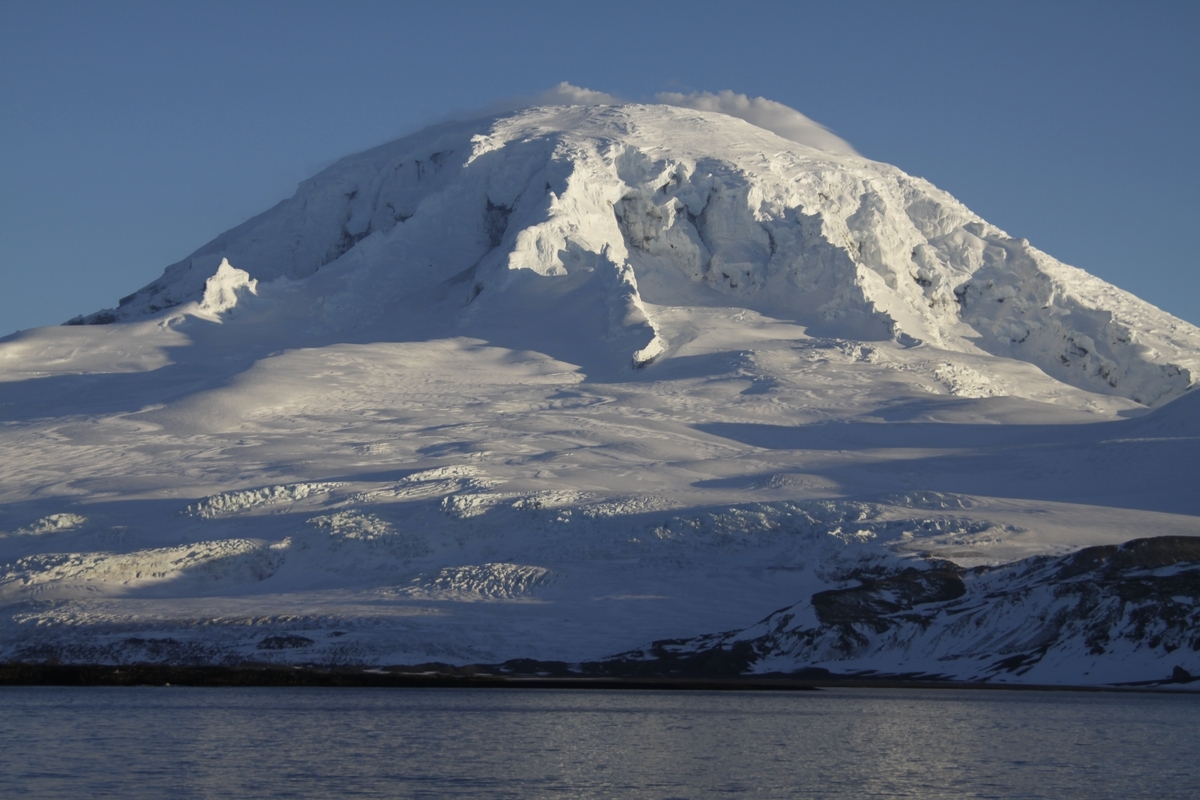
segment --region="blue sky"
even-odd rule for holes
[[[290,195],[298,182],[337,158],[413,131],[427,122],[506,97],[536,94],[562,81],[643,101],[658,92],[728,89],[785,103],[833,129],[863,154],[932,180],[992,223],[1191,322],[1200,324],[1200,258],[1194,242],[1200,219],[1200,3],[1174,2],[723,2],[370,2],[72,2],[0,0],[0,335],[108,307],[214,236]]]

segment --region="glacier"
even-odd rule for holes
[[[293,197],[215,239],[112,308],[0,341],[0,661],[334,664],[346,665],[560,663],[607,674],[821,670],[999,682],[1184,684],[1200,671],[1200,415],[1200,330],[994,227],[930,183],[859,155],[830,133],[797,142],[722,112],[717,96],[672,104],[545,105],[435,127],[342,160],[300,185]]]

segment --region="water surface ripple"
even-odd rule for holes
[[[739,692],[261,688],[34,688],[0,688],[0,796],[52,798],[433,797],[539,798],[548,797],[692,798],[722,796],[776,797],[1065,798],[1192,797],[1200,779],[1200,696],[937,690],[825,690],[818,692]]]

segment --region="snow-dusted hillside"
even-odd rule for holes
[[[1200,536],[1200,442],[1193,385],[1200,368],[1200,330],[998,231],[932,185],[842,148],[816,149],[722,114],[670,106],[549,106],[435,128],[343,160],[301,185],[293,198],[226,233],[108,311],[0,341],[0,659],[343,662],[347,663],[490,662],[527,658],[647,668],[737,650],[743,669],[843,668],[1069,683],[1156,680],[1200,671],[1200,592],[1190,538],[1165,540],[1151,564],[1114,547],[1135,538]],[[1080,548],[1104,546],[1114,555],[1069,577],[1110,587],[1089,595],[1058,587]],[[972,602],[972,631],[948,621]],[[1045,620],[1075,613],[1082,634]]]

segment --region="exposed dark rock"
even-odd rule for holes
[[[895,658],[898,676],[912,646],[947,664],[975,664],[972,679],[983,680],[1002,675],[1024,675],[1053,653],[1060,658],[1101,657],[1114,648],[1149,648],[1166,654],[1200,652],[1200,538],[1158,537],[1134,540],[1118,546],[1090,547],[1060,558],[1037,557],[997,567],[966,570],[948,562],[934,561],[925,569],[910,567],[891,573],[860,569],[842,577],[859,581],[860,585],[818,592],[808,600],[776,612],[748,630],[680,640],[664,640],[583,668],[592,672],[619,675],[744,674],[765,657],[781,657],[794,663],[848,662],[869,653],[877,659]],[[1168,683],[1194,680],[1188,670],[1178,665]],[[796,620],[811,619],[814,611],[819,624],[810,628]]]
[[[274,650],[302,648],[314,645],[315,641],[307,637],[295,635],[275,635],[266,637],[257,644],[257,648],[261,650]]]
[[[689,652],[683,648],[687,640],[664,640],[652,644],[644,652],[619,656],[601,662],[586,662],[580,665],[584,674],[624,677],[650,677],[725,678],[746,674],[759,657],[750,642],[737,642]]]
[[[569,663],[562,661],[541,661],[529,658],[524,659],[512,659],[499,665],[498,670],[503,673],[509,674],[532,675],[567,676],[574,674]]]
[[[86,317],[80,316],[73,318],[66,323],[66,325],[83,325],[87,324],[94,325],[103,325],[115,323],[120,319],[116,314],[110,311],[101,311]]]
[[[1059,579],[1067,579],[1090,571],[1100,571],[1111,576],[1123,571],[1137,569],[1155,569],[1182,563],[1200,561],[1200,538],[1180,536],[1165,536],[1151,538],[1135,539],[1120,545],[1097,546],[1085,548],[1063,559],[1065,563],[1058,573]]]
[[[488,198],[484,218],[484,224],[489,246],[494,248],[501,244],[509,222],[513,207],[501,204],[494,203]]]
[[[814,593],[811,602],[823,624],[832,625],[867,624],[882,632],[891,626],[890,616],[903,611],[911,611],[916,605],[954,600],[966,593],[966,589],[962,577],[964,570],[944,561],[932,569],[924,570],[909,568],[897,574],[880,579],[864,578],[860,586]],[[922,615],[910,615],[905,618],[912,621],[924,619]]]

